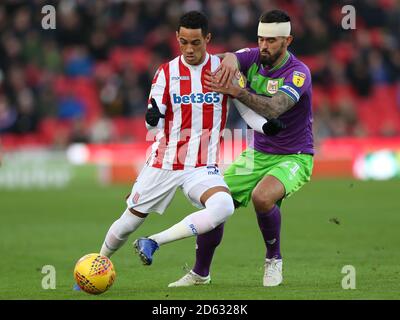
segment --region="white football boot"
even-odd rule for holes
[[[267,287],[271,287],[280,285],[281,284],[283,280],[282,269],[282,259],[279,259],[274,258],[270,259],[266,259],[265,264],[265,270],[263,280],[263,285]]]
[[[195,273],[191,270],[189,272],[180,279],[175,282],[169,284],[168,287],[183,287],[197,285],[202,285],[209,284],[211,283],[211,279],[210,275],[203,277]]]

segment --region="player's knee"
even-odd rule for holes
[[[259,191],[256,188],[252,193],[252,201],[256,211],[261,212],[268,212],[274,207],[276,200],[271,197],[270,197],[264,193]]]
[[[148,215],[144,215],[144,217],[140,217],[136,215],[134,215],[131,209],[127,208],[125,211],[118,220],[114,222],[114,225],[116,225],[116,235],[120,238],[124,238],[128,236],[134,231],[137,229],[137,224],[142,222],[140,221]]]
[[[210,197],[206,202],[206,207],[212,210],[214,214],[217,219],[216,224],[218,225],[226,221],[234,212],[235,208],[233,200],[231,196],[231,195],[226,192],[218,192]]]

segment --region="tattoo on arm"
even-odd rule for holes
[[[242,89],[237,97],[238,100],[244,104],[257,113],[269,119],[276,118],[293,107],[296,102],[287,95],[282,92],[277,92],[273,97],[269,97],[255,94],[251,93],[244,89]]]

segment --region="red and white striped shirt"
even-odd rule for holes
[[[195,66],[187,64],[182,55],[167,63],[162,65],[155,74],[149,98],[149,107],[151,107],[150,101],[153,97],[156,101],[161,113],[165,114],[165,122],[162,129],[158,134],[152,146],[152,151],[147,162],[149,166],[170,170],[182,170],[188,168],[217,165],[221,136],[226,123],[228,108],[228,96],[214,92],[210,92],[204,88],[204,76],[206,70],[214,71],[220,64],[220,57],[207,54],[203,63]]]

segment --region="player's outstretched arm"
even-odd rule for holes
[[[246,122],[248,126],[254,130],[260,133],[263,133],[262,129],[263,125],[268,121],[266,119],[252,110],[246,107],[243,103],[236,99],[233,99],[232,102],[245,122]]]
[[[276,119],[272,119],[268,120],[247,107],[237,99],[233,99],[232,101],[241,116],[245,121],[249,127],[260,133],[271,136],[278,134],[282,130],[286,127],[280,120]]]
[[[257,113],[269,119],[276,118],[287,111],[291,109],[295,104],[294,100],[284,93],[279,91],[272,97],[268,97],[255,94],[251,93],[244,89],[240,88],[236,97],[239,101],[243,103],[251,109]]]
[[[274,119],[290,109],[295,105],[295,101],[284,93],[279,91],[273,97],[268,97],[251,93],[244,88],[242,88],[237,84],[233,82],[229,82],[226,87],[222,87],[214,75],[208,72],[205,77],[206,88],[209,90],[224,94],[227,94],[241,102],[260,115],[268,119]]]

